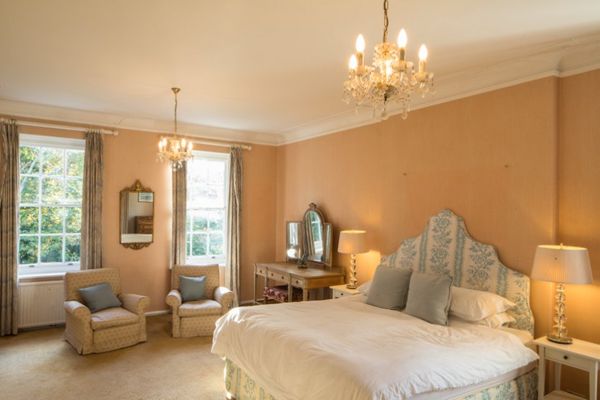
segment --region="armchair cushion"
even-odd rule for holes
[[[222,308],[221,304],[213,300],[203,299],[205,300],[200,300],[188,302],[183,303],[179,308],[178,313],[180,317],[193,317],[197,316],[218,315],[222,314]]]
[[[110,284],[105,282],[77,289],[85,305],[89,308],[92,313],[105,309],[113,307],[120,307],[121,303],[117,297],[113,292]]]
[[[179,286],[179,290],[182,298],[184,302],[199,300],[205,298],[205,290],[206,276],[200,276],[196,277],[180,275],[179,278],[180,282]]]
[[[96,312],[91,314],[91,325],[93,330],[97,330],[114,327],[138,323],[139,319],[139,316],[121,307],[113,307]]]

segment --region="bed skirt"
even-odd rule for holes
[[[533,400],[537,399],[537,368],[536,368],[510,381],[460,397],[452,400],[504,400],[508,399],[517,400]],[[243,370],[230,360],[225,359],[225,384],[228,398],[238,400],[277,400],[265,388],[261,386]]]

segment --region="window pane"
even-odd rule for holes
[[[20,174],[35,174],[39,173],[39,148],[34,147],[22,146],[20,149]]]
[[[213,231],[222,231],[224,223],[223,212],[222,210],[213,210],[215,211],[211,211],[211,213],[209,223],[209,229]]]
[[[41,262],[62,262],[62,244],[63,238],[60,236],[52,236],[48,237],[41,237]]]
[[[19,231],[21,234],[34,233],[38,233],[39,226],[38,211],[38,207],[21,207],[19,210]]]
[[[39,177],[25,177],[20,177],[20,203],[37,203],[39,195]]]
[[[66,150],[67,162],[67,175],[72,176],[83,176],[84,156],[84,151]]]
[[[79,233],[81,230],[81,209],[76,207],[70,207],[66,209],[65,228],[66,233]]]
[[[41,207],[41,233],[62,233],[63,219],[63,208],[59,207]]]
[[[38,243],[38,236],[26,236],[19,238],[19,264],[33,264],[37,263]]]
[[[210,236],[210,241],[209,254],[212,255],[220,255],[224,254],[223,245],[223,235],[219,233],[211,233]]]
[[[191,235],[188,233],[186,236],[186,255],[190,256],[191,254]]]
[[[193,231],[196,232],[206,230],[207,226],[207,219],[205,215],[198,214],[193,216]]]
[[[195,234],[193,235],[192,236],[192,256],[203,256],[207,254],[207,235],[205,234]]]
[[[63,175],[64,157],[64,150],[60,149],[48,148],[42,148],[42,154],[43,166],[42,173],[48,175]]]
[[[78,262],[80,259],[80,236],[65,236],[65,262]]]
[[[64,182],[62,178],[44,178],[42,181],[42,203],[57,203],[62,201],[64,196]]]
[[[66,200],[70,202],[72,201],[81,202],[82,196],[82,179],[67,179],[66,192]]]
[[[195,158],[188,162],[188,195],[187,200],[191,208],[221,208],[225,206],[225,160],[210,160],[199,158]]]

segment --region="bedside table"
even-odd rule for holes
[[[600,345],[580,340],[574,339],[572,344],[567,345],[551,342],[545,336],[534,341],[537,344],[540,361],[538,373],[538,400],[549,399],[553,400],[564,399],[578,399],[580,398],[568,393],[560,391],[561,366],[565,365],[580,369],[588,372],[589,376],[590,400],[597,400],[598,380],[598,374],[600,359]],[[555,362],[555,390],[544,397],[546,359]]]
[[[342,297],[356,295],[361,293],[357,290],[359,289],[353,289],[347,288],[345,284],[341,284],[343,285],[337,285],[328,287],[332,290],[332,298],[334,299]]]

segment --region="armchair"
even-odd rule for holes
[[[232,308],[234,296],[232,291],[224,287],[219,287],[219,265],[209,265],[207,266],[174,266],[171,272],[171,290],[166,299],[166,303],[172,308],[172,336],[176,338],[182,337],[205,336],[212,336],[216,320],[226,313]],[[179,275],[190,276],[206,276],[205,289],[206,299],[184,302],[179,291]]]
[[[100,269],[72,272],[65,273],[65,298],[64,307],[66,314],[66,321],[65,338],[80,354],[99,353],[133,345],[146,340],[146,321],[144,311],[149,303],[149,298],[145,296],[121,293],[120,279],[118,270],[111,268],[102,268]],[[90,309],[83,304],[78,289],[103,282],[109,283],[114,293],[122,303],[122,307],[114,307],[91,313]]]

